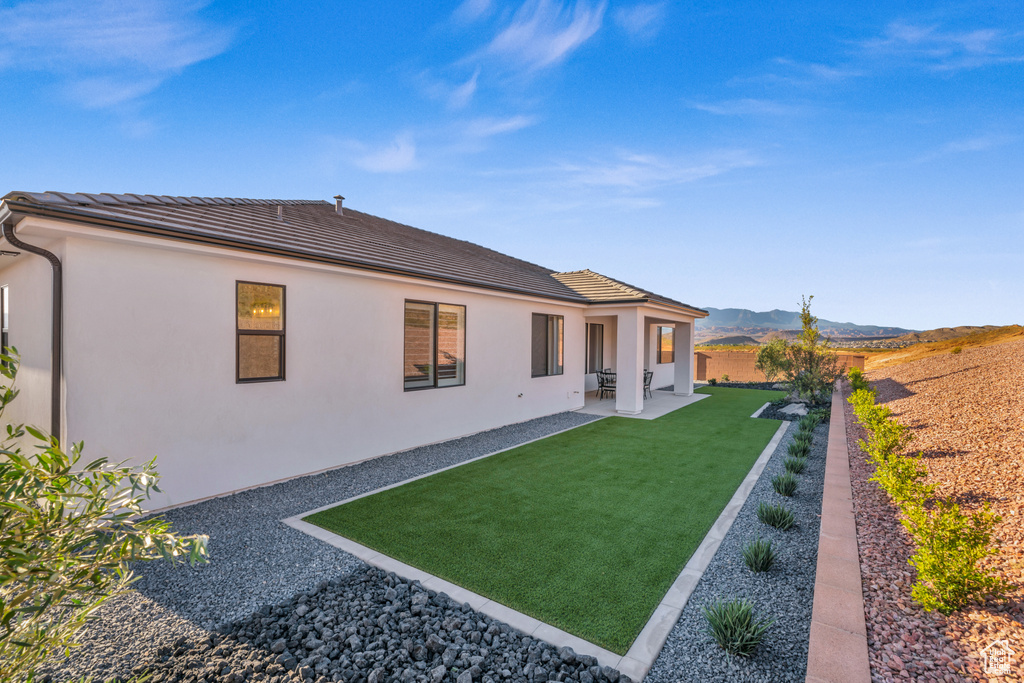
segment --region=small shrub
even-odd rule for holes
[[[819,423],[819,420],[817,416],[809,413],[809,414],[801,418],[798,423],[799,431],[808,432],[813,432]]]
[[[708,379],[708,384],[712,386],[718,385],[717,384],[717,379],[712,377]]]
[[[723,374],[722,377],[722,382],[729,382],[729,375],[727,374]]]
[[[757,514],[759,521],[780,530],[785,531],[793,527],[795,523],[795,517],[790,510],[781,505],[763,502],[758,505]]]
[[[923,480],[927,477],[927,469],[921,464],[920,457],[890,455],[886,458],[875,460],[876,470],[869,479],[875,482],[888,493],[892,500],[899,505],[910,503],[918,505],[924,505],[925,501],[933,495],[935,486],[924,484]]]
[[[814,417],[817,419],[819,424],[824,423],[829,423],[831,410],[829,407],[821,407],[810,411],[809,415]]]
[[[805,444],[809,450],[813,442],[813,434],[806,432],[798,431],[794,438],[794,443]]]
[[[742,549],[742,555],[745,563],[750,570],[756,572],[763,572],[769,570],[773,564],[775,559],[775,553],[771,541],[759,538],[747,542]]]
[[[729,600],[722,599],[702,608],[702,612],[709,626],[710,635],[721,648],[731,654],[748,658],[757,647],[773,620],[755,618],[752,602],[740,598]]]
[[[937,610],[947,615],[963,607],[973,600],[980,600],[987,595],[1001,596],[1010,586],[1001,579],[976,565],[980,560],[996,553],[991,543],[994,526],[1000,521],[1000,517],[992,513],[987,502],[980,511],[969,515],[964,514],[956,503],[949,500],[939,500],[930,512],[922,506],[912,505],[904,507],[905,518],[901,521],[917,542],[916,552],[909,561],[917,570],[918,579],[912,588],[912,597],[927,610]]]
[[[786,497],[792,497],[796,491],[797,485],[797,479],[792,473],[787,472],[777,475],[772,478],[772,485],[775,491],[779,494]]]
[[[795,475],[802,473],[806,466],[806,458],[794,457],[786,457],[784,464],[786,471]]]
[[[788,452],[791,457],[800,458],[805,458],[808,456],[810,449],[809,445],[805,442],[792,442],[788,448]]]
[[[960,354],[963,350],[961,346],[955,346],[951,351],[952,354],[957,355],[955,354]]]
[[[873,391],[870,386],[861,369],[857,367],[851,367],[848,371],[848,378],[852,388],[855,392],[860,390]]]

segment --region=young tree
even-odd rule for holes
[[[158,488],[155,459],[139,467],[111,464],[102,458],[82,465],[82,443],[73,444],[69,453],[62,449],[57,438],[32,427],[9,424],[0,446],[0,681],[29,680],[40,663],[55,653],[69,651],[76,633],[107,598],[125,590],[133,580],[129,562],[163,558],[174,562],[187,556],[192,564],[206,561],[206,536],[180,536],[170,531],[170,523],[158,517],[143,517],[142,503]],[[15,349],[0,355],[0,374],[7,380],[0,388],[0,417],[18,393],[14,386],[19,360]],[[27,435],[37,442],[28,454],[19,444]]]
[[[806,298],[802,297],[801,312],[802,331],[798,342],[789,346],[787,352],[789,365],[786,371],[787,378],[797,395],[815,400],[829,391],[840,373],[837,356],[831,349],[827,340],[823,340],[817,326],[818,318],[811,314],[810,305],[814,295]]]
[[[758,351],[754,366],[764,374],[768,382],[772,382],[788,368],[789,361],[787,356],[788,344],[785,339],[777,338],[762,346]]]

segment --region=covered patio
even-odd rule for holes
[[[670,392],[655,391],[658,387],[673,386],[672,395],[679,397],[693,397],[694,365],[694,321],[696,316],[650,301],[641,303],[591,306],[586,315],[589,331],[587,392],[597,388],[597,370],[610,369],[615,375],[613,407],[616,414],[638,415],[649,409],[654,398],[645,399],[644,372],[652,372],[650,388],[653,393],[665,394]],[[593,327],[598,326],[603,336],[601,354],[595,351]],[[601,362],[594,366],[598,356]]]
[[[586,399],[584,410],[594,409],[590,394],[598,388],[597,373],[606,369],[615,373],[614,414],[634,416],[653,410],[656,401],[667,398],[664,394],[645,400],[645,372],[654,373],[649,386],[655,395],[657,387],[673,386],[671,395],[678,398],[692,397],[694,378],[694,328],[696,319],[708,317],[706,311],[588,270],[552,274],[556,279],[589,299],[590,303],[585,311],[587,348],[584,386]],[[611,405],[601,401],[601,411]]]

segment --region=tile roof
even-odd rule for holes
[[[585,298],[551,277],[553,271],[477,245],[369,215],[346,207],[340,216],[332,203],[320,200],[287,200],[187,197],[122,194],[89,194],[12,192],[4,197],[16,211],[19,201],[52,210],[71,220],[91,219],[118,223],[120,227],[141,232],[159,231],[168,236],[205,241],[352,266],[585,303]],[[281,220],[278,216],[278,207],[283,207]]]
[[[559,273],[478,245],[363,213],[346,207],[340,215],[333,204],[322,200],[297,200],[159,196],[155,195],[50,192],[10,192],[2,198],[12,212],[36,214],[144,233],[368,269],[575,302],[653,301],[700,310],[589,271]]]
[[[651,292],[589,270],[581,270],[571,272],[555,273],[551,276],[587,298],[590,303],[603,303],[649,301],[684,307],[707,315],[707,311],[689,305]]]

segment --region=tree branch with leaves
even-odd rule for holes
[[[83,443],[72,444],[69,452],[64,450],[56,437],[30,426],[8,424],[0,449],[0,669],[0,680],[29,680],[38,665],[52,655],[69,652],[77,632],[109,597],[124,592],[135,579],[130,563],[164,558],[175,563],[187,558],[192,565],[206,561],[207,536],[177,536],[164,518],[145,515],[142,505],[155,492],[159,492],[155,458],[142,465],[111,464],[104,457],[82,465]],[[14,385],[20,361],[15,349],[5,349],[0,370],[5,382],[0,389],[0,416],[19,394]],[[34,441],[27,453],[24,441]]]

